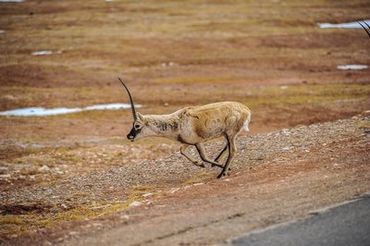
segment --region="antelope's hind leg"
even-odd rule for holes
[[[227,146],[229,150],[229,154],[226,162],[224,166],[223,165],[223,170],[221,172],[217,177],[218,178],[220,178],[225,175],[229,168],[230,163],[233,158],[236,151],[236,149],[235,140],[236,136],[227,136]]]
[[[205,168],[204,167],[206,166],[203,163],[196,160],[187,153],[186,150],[190,145],[185,144],[180,147],[180,153],[184,156],[195,165],[199,167]]]
[[[199,143],[195,145],[197,150],[198,150],[200,156],[203,161],[209,163],[213,166],[221,167],[222,168],[223,166],[216,162],[211,160],[206,156],[205,151],[203,145],[204,144]]]

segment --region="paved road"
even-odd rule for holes
[[[233,245],[251,245],[255,246],[276,245],[300,245],[304,246],[321,245],[329,246],[370,245],[370,194],[360,199],[325,211],[309,218],[292,223],[274,227],[258,233],[254,233],[235,239],[230,243]]]

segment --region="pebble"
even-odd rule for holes
[[[129,206],[130,207],[137,207],[142,205],[142,202],[136,201],[132,202]]]
[[[76,231],[70,231],[69,234],[70,235],[72,236],[80,234]]]
[[[44,165],[38,169],[38,171],[43,172],[49,172],[50,170],[50,168],[46,165]]]
[[[145,197],[148,197],[153,195],[153,193],[149,193],[151,192],[147,193],[146,193],[141,196]]]
[[[179,188],[172,188],[170,191],[171,195],[172,194],[178,191],[179,190],[181,189]]]
[[[7,179],[11,177],[11,175],[9,174],[1,174],[0,177],[0,179]]]

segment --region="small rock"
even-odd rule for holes
[[[132,202],[129,206],[130,207],[137,207],[142,205],[142,202],[136,201]]]
[[[153,193],[149,193],[151,192],[147,193],[146,193],[141,196],[145,197],[148,197],[153,195]]]
[[[1,166],[0,169],[0,174],[4,174],[8,172],[9,168],[4,166]]]
[[[370,116],[370,110],[367,110],[363,112],[362,115],[365,116]]]
[[[184,191],[185,190],[191,187],[191,185],[187,185],[184,187]]]
[[[5,95],[1,97],[1,98],[5,100],[12,101],[16,100],[16,97],[12,95]]]
[[[125,215],[127,214],[120,216],[120,218],[125,220],[129,220],[129,215]]]
[[[9,174],[1,174],[0,177],[0,179],[7,179],[11,177],[11,175]]]
[[[101,227],[103,225],[100,223],[93,223],[92,225],[95,227]]]
[[[45,172],[43,173],[48,172],[50,171],[50,168],[46,165],[44,165],[38,169],[40,173],[41,172]]]
[[[174,188],[170,190],[170,194],[171,192],[172,194],[178,191],[179,190],[181,189],[179,188]]]

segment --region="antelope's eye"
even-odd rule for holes
[[[134,126],[135,129],[139,129],[140,127],[141,126],[137,124],[135,125]]]

